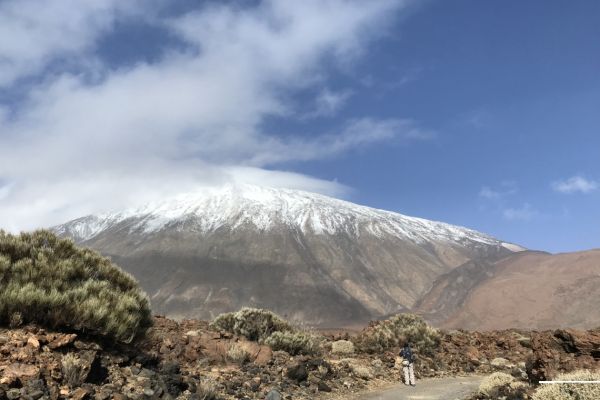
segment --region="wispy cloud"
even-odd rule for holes
[[[24,99],[17,104],[0,102],[0,175],[12,185],[0,198],[0,219],[7,228],[22,229],[51,224],[102,208],[115,208],[203,185],[242,180],[335,193],[344,190],[342,185],[276,169],[285,161],[321,158],[382,141],[424,139],[432,134],[410,120],[358,117],[329,130],[286,138],[263,129],[265,119],[271,116],[297,116],[290,94],[309,88],[324,87],[328,71],[339,66],[346,68],[366,53],[369,43],[382,35],[393,16],[408,3],[401,0],[386,0],[369,2],[341,0],[289,2],[264,1],[246,8],[213,2],[176,17],[159,17],[160,13],[148,16],[149,4],[167,4],[160,0],[121,2],[115,0],[67,1],[18,0],[0,3],[0,88],[9,86]],[[116,68],[96,58],[94,51],[96,43],[116,28],[116,21],[125,18],[141,18],[166,30],[184,45],[166,49],[164,55],[151,62],[142,61],[127,68]],[[336,112],[345,102],[343,92],[331,92],[315,99],[324,112]],[[18,82],[37,76],[22,87]]]
[[[336,114],[345,104],[352,95],[352,90],[333,91],[329,89],[323,89],[318,95],[315,100],[315,109],[307,116],[312,117],[331,116]]]
[[[507,208],[503,210],[503,217],[508,220],[513,221],[528,221],[534,218],[539,215],[539,212],[535,209],[529,204],[525,202],[521,207],[515,208]]]
[[[86,62],[81,55],[91,56],[89,52],[98,38],[111,29],[118,20],[141,14],[144,2],[140,0],[125,1],[115,0],[88,0],[84,1],[72,0],[8,0],[0,2],[0,87],[10,85],[20,79],[40,73],[49,64],[55,61],[68,59],[70,63]],[[150,0],[146,5],[146,10],[152,10],[156,0]]]
[[[512,181],[503,181],[498,187],[494,188],[487,186],[483,186],[478,193],[479,197],[490,200],[499,200],[508,196],[514,195],[518,192],[518,188],[516,182]]]
[[[569,194],[578,193],[582,193],[586,194],[594,191],[598,189],[599,185],[598,181],[587,179],[581,175],[577,175],[566,179],[553,182],[551,186],[556,191],[562,193]]]

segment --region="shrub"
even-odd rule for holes
[[[372,379],[373,375],[371,371],[367,366],[351,363],[350,366],[352,373],[356,376],[363,379],[368,380]]]
[[[67,328],[99,334],[119,341],[128,342],[145,332],[152,322],[148,299],[133,278],[96,252],[88,249],[77,248],[71,240],[59,238],[51,232],[41,230],[30,233],[23,233],[17,236],[0,231],[0,323],[11,323],[14,315],[19,312],[24,323],[33,322],[52,328]]]
[[[430,326],[419,316],[412,314],[398,314],[390,319],[378,322],[364,330],[361,334],[356,337],[354,341],[358,348],[363,351],[370,353],[377,353],[382,352],[393,347],[402,346],[404,341],[409,341],[412,347],[422,354],[432,354],[433,350],[440,344],[440,335],[438,331]]]
[[[495,368],[500,369],[505,368],[509,368],[513,366],[510,362],[510,361],[506,359],[501,357],[496,357],[498,358],[495,358],[490,361],[490,365]]]
[[[81,386],[84,382],[86,378],[88,372],[84,363],[76,356],[70,353],[69,353],[62,357],[61,363],[63,376],[65,383],[71,388],[77,387]]]
[[[331,350],[333,354],[348,355],[353,354],[355,351],[354,345],[351,341],[343,340],[339,340],[332,343],[332,348]]]
[[[501,372],[497,372],[490,375],[483,380],[479,387],[478,392],[483,395],[495,398],[498,394],[499,390],[504,387],[509,385],[515,381],[514,377],[508,374]]]
[[[23,323],[23,318],[21,313],[20,312],[16,312],[12,314],[11,315],[9,319],[9,326],[11,329],[15,329],[20,327]]]
[[[240,365],[245,363],[250,360],[250,353],[243,348],[237,344],[232,344],[227,352],[227,357],[232,361]]]
[[[200,400],[215,400],[219,399],[218,394],[218,385],[212,380],[208,379],[204,379],[199,384],[196,389],[196,393]]]
[[[211,323],[211,327],[234,334],[243,336],[252,341],[263,341],[276,332],[289,332],[293,330],[290,324],[277,315],[270,311],[252,308],[243,308],[236,312],[221,314]]]
[[[285,351],[292,355],[302,354],[307,355],[315,354],[320,352],[320,346],[319,339],[313,334],[301,331],[293,332],[286,331],[284,332],[278,331],[269,336],[264,342],[275,351]]]
[[[600,384],[574,384],[545,384],[536,390],[532,398],[534,400],[595,400],[600,399]],[[559,375],[555,380],[568,381],[600,381],[600,371],[579,370],[571,373],[563,374]]]

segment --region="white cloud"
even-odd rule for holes
[[[553,182],[552,185],[553,190],[562,193],[568,194],[577,193],[577,192],[586,194],[596,190],[599,186],[599,183],[593,180],[587,179],[581,176],[574,176],[565,180],[557,181]]]
[[[485,187],[482,187],[479,193],[479,196],[484,198],[491,199],[496,199],[500,197],[501,197],[501,193],[492,189],[487,186],[483,186]]]
[[[100,35],[110,29],[118,18],[134,15],[140,10],[142,0],[125,1],[111,0],[5,0],[0,3],[0,87],[10,85],[16,80],[38,73],[49,63],[61,57],[68,57],[68,62],[73,62],[91,48]]]
[[[334,91],[327,89],[323,89],[316,98],[315,103],[315,110],[309,114],[309,117],[330,116],[335,115],[345,104],[352,95],[352,91],[348,90],[338,91]]]
[[[187,49],[173,49],[156,63],[140,63],[128,69],[112,70],[105,64],[100,78],[91,83],[82,77],[88,70],[76,74],[63,71],[47,77],[25,94],[25,101],[15,110],[0,107],[0,177],[11,184],[11,190],[0,197],[0,220],[11,229],[26,229],[53,224],[100,209],[117,208],[209,184],[241,180],[339,194],[346,190],[342,185],[292,173],[272,170],[284,161],[321,158],[380,141],[421,139],[432,135],[409,120],[356,118],[333,132],[312,132],[287,138],[260,130],[265,117],[276,115],[292,117],[296,112],[288,95],[296,90],[323,84],[330,61],[347,66],[364,52],[368,42],[381,35],[392,14],[406,3],[400,0],[366,2],[341,0],[315,1],[296,2],[266,1],[251,9],[220,5],[207,7],[167,21],[156,20],[188,43]],[[95,42],[110,28],[118,16],[141,11],[110,1],[54,1],[44,8],[32,0],[5,3],[0,6],[0,30],[16,39],[14,50],[7,39],[0,44],[0,70],[6,71],[4,84],[41,71],[53,59],[88,57]],[[15,48],[39,40],[39,46],[22,52]],[[28,18],[37,4],[41,15]],[[63,19],[76,21],[62,26]]]
[[[479,192],[478,196],[490,200],[499,200],[508,196],[516,194],[518,192],[518,188],[516,182],[512,181],[505,181],[500,184],[498,188],[493,188],[489,186],[483,186]]]
[[[521,207],[517,208],[508,208],[503,211],[503,217],[508,220],[515,221],[528,221],[534,218],[539,215],[538,211],[529,204],[525,202]]]

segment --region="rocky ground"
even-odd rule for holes
[[[400,381],[400,370],[394,350],[379,354],[333,354],[331,346],[334,341],[348,338],[345,334],[328,335],[322,356],[293,356],[226,333],[211,330],[206,322],[191,320],[179,322],[156,316],[155,326],[143,342],[132,345],[118,345],[80,334],[47,330],[32,325],[14,329],[0,329],[0,399],[164,399],[169,398],[192,399],[263,399],[269,390],[277,388],[285,399],[306,399],[325,398],[369,390]],[[456,331],[444,332],[439,350],[432,356],[419,356],[416,367],[418,377],[440,377],[475,373],[486,374],[501,370],[533,383],[557,373],[579,368],[598,368],[600,360],[600,330],[592,331],[560,330],[551,332],[498,331],[485,333]]]

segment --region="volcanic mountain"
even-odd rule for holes
[[[514,328],[543,330],[568,327],[592,329],[600,326],[600,250],[586,251],[553,255],[541,252],[526,251],[511,255],[497,261],[483,260],[472,260],[437,279],[432,289],[419,303],[416,310],[436,325],[451,328],[487,330]]]
[[[174,317],[211,318],[216,314],[246,306],[269,308],[289,318],[323,326],[346,326],[410,308],[430,289],[436,279],[471,260],[494,261],[524,249],[469,229],[371,208],[313,193],[245,185],[230,185],[217,189],[205,189],[127,211],[86,216],[53,228],[58,234],[73,238],[77,243],[98,250],[135,276],[150,295],[154,311]]]

